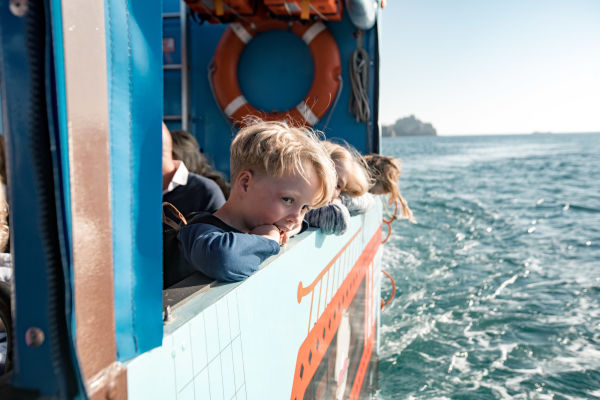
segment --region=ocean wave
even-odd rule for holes
[[[566,203],[566,204],[563,208],[564,211],[568,210],[573,211],[579,211],[591,213],[600,213],[600,209],[595,208],[587,206],[579,205],[570,203]],[[565,210],[566,205],[568,205],[567,209]]]
[[[597,190],[595,166],[600,162],[600,135],[545,135],[543,139],[527,136],[472,138],[436,138],[412,141],[408,138],[387,142],[385,148],[404,160],[401,188],[419,223],[393,222],[394,231],[383,252],[384,265],[396,279],[397,297],[382,313],[379,400],[460,398],[493,399],[567,399],[600,398],[600,271],[597,267],[600,256],[600,196]]]

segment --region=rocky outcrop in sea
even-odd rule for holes
[[[401,136],[437,136],[437,132],[431,123],[425,123],[416,118],[414,115],[410,115],[410,116],[398,119],[393,125],[382,126],[382,135],[390,137]]]

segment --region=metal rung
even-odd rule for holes
[[[181,70],[181,64],[166,64],[168,65],[163,65],[163,69],[166,70]]]
[[[167,12],[162,14],[162,21],[169,20],[175,21],[179,19],[180,37],[180,53],[181,59],[180,64],[169,64],[163,65],[163,71],[171,70],[172,71],[180,71],[181,77],[181,115],[170,115],[164,116],[164,121],[181,121],[182,129],[187,130],[189,114],[188,113],[188,70],[187,47],[187,39],[188,27],[187,29],[188,8],[184,0],[179,0],[179,12]]]

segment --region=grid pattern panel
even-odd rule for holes
[[[242,342],[240,329],[237,293],[233,291],[195,317],[189,322],[173,333],[172,337],[173,341],[172,357],[175,376],[177,399],[216,400],[247,399],[246,391]]]

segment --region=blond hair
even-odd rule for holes
[[[308,181],[308,174],[304,167],[304,163],[308,162],[314,169],[320,180],[320,189],[311,207],[320,207],[328,203],[334,192],[336,184],[335,167],[316,132],[304,127],[293,127],[284,122],[276,121],[258,121],[254,120],[240,130],[232,142],[230,163],[232,182],[241,171],[247,169],[263,172],[276,177],[298,174]]]
[[[344,189],[341,193],[353,196],[360,196],[366,193],[372,185],[373,183],[370,173],[366,164],[358,152],[348,144],[342,145],[328,141],[327,140],[324,144],[330,156],[334,162],[348,161],[350,163],[352,171],[348,171],[348,180]]]
[[[364,157],[373,177],[375,184],[380,184],[385,194],[389,194],[389,204],[399,203],[401,207],[401,216],[406,218],[412,222],[416,222],[410,209],[406,201],[400,193],[399,185],[399,181],[402,171],[401,167],[402,163],[401,159],[377,154],[369,154]]]

